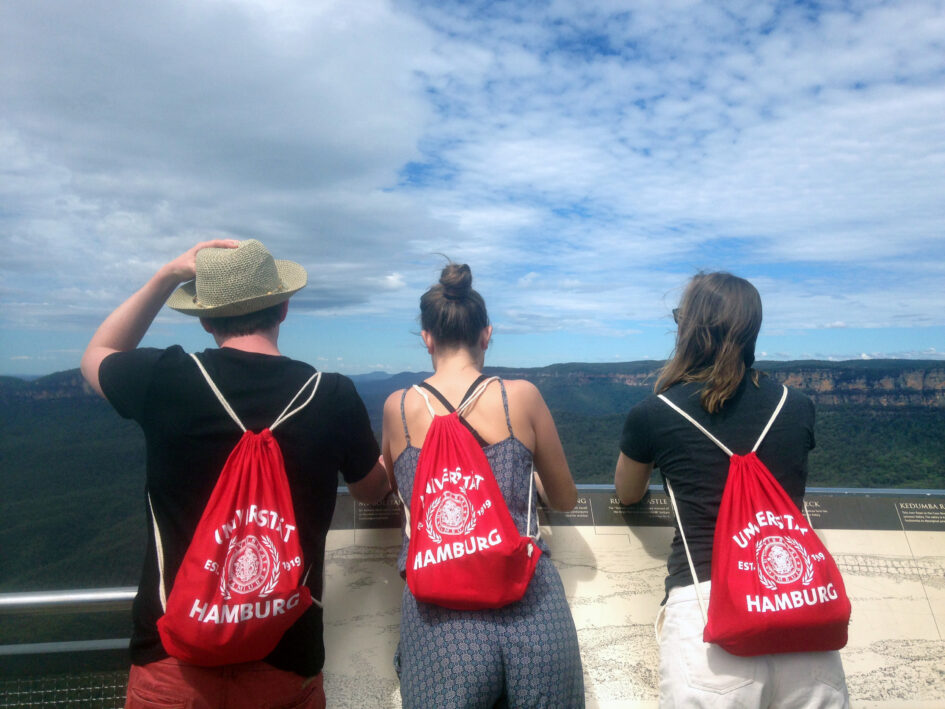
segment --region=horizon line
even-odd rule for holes
[[[890,363],[904,363],[923,364],[935,366],[945,366],[945,354],[937,357],[881,357],[863,356],[856,358],[809,358],[787,359],[757,359],[754,364],[763,369],[765,364],[813,363],[836,365],[843,364]],[[539,370],[562,366],[579,366],[583,365],[604,366],[639,365],[646,364],[659,365],[667,361],[666,359],[641,359],[639,360],[604,361],[566,361],[537,366],[485,365],[482,369],[529,370]],[[29,373],[12,374],[0,373],[0,377],[28,381],[79,370],[78,366],[66,369],[37,374]],[[350,377],[359,377],[384,375],[390,377],[406,374],[418,374],[429,372],[429,369],[391,371],[375,369],[368,371],[344,375]],[[321,371],[329,371],[317,367]]]

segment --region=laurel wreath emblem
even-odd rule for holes
[[[267,535],[259,538],[271,557],[271,571],[269,580],[258,594],[258,598],[265,598],[274,591],[278,583],[280,575],[280,556],[275,545]],[[219,588],[223,599],[228,601],[231,597],[226,566],[225,562],[234,548],[243,538],[233,536],[230,541],[221,571]]]
[[[259,594],[259,598],[264,598],[271,594],[275,589],[278,583],[280,575],[280,557],[275,545],[268,536],[261,537],[263,544],[272,556],[272,571],[269,582],[263,588]]]
[[[426,510],[425,519],[425,526],[428,535],[434,543],[440,543],[442,539],[441,531],[446,534],[464,536],[468,535],[476,526],[478,518],[466,494],[461,489],[458,494],[445,491],[434,500]],[[438,512],[448,498],[461,501],[464,511],[469,517],[462,529],[454,528],[440,529],[440,520],[438,520]]]
[[[790,537],[777,537],[783,542],[790,546],[793,550],[797,552],[801,558],[803,564],[804,570],[801,580],[802,585],[806,586],[810,584],[813,579],[814,573],[814,569],[809,556],[807,552],[799,542]],[[759,580],[768,589],[774,591],[778,589],[777,583],[767,575],[764,569],[764,565],[761,561],[760,557],[761,549],[770,537],[766,537],[757,541],[755,547],[756,568]]]
[[[442,539],[434,523],[437,508],[442,504],[442,498],[437,497],[427,509],[425,520],[425,527],[428,535],[434,543],[440,543]]]
[[[237,536],[233,536],[231,539],[226,553],[223,557],[223,564],[221,564],[220,583],[220,591],[224,600],[228,600],[230,596],[228,580],[228,575],[225,562],[229,557],[238,540]]]
[[[809,556],[803,546],[793,538],[788,537],[787,541],[792,544],[802,557],[804,561],[805,568],[805,572],[801,580],[802,585],[806,586],[810,584],[814,576],[814,568]]]

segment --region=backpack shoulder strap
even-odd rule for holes
[[[421,387],[432,393],[443,405],[450,414],[456,410],[446,397],[428,382],[422,381],[417,386]],[[474,394],[476,389],[489,375],[481,374],[468,388],[461,399],[460,407]]]
[[[481,375],[472,384],[464,395],[459,408],[454,408],[444,395],[429,383],[424,381],[413,387],[424,397],[432,418],[435,414],[424,389],[433,394],[443,405],[449,413],[458,412],[462,409],[467,400],[476,393],[477,388],[487,375]],[[473,436],[478,444],[482,447],[486,447],[488,443],[474,427],[460,413],[458,416],[460,422]],[[402,400],[402,416],[403,414],[403,398]],[[404,422],[406,432],[406,419]],[[409,434],[407,438],[409,445]]]
[[[270,431],[274,430],[277,426],[303,409],[314,397],[320,383],[322,373],[319,371],[312,375],[302,386],[282,412],[269,427]],[[194,360],[210,388],[228,414],[244,433],[247,430],[206,370],[195,353],[190,353],[190,357]],[[294,403],[314,379],[315,384],[309,396],[304,402],[294,409],[290,410]]]
[[[510,435],[514,437],[509,412],[507,395],[504,384],[499,376],[490,376],[483,374],[473,383],[467,392],[457,410],[462,418],[469,409],[474,406],[475,402],[479,399],[487,387],[494,381],[498,381],[501,392],[505,417],[507,425]]]
[[[670,481],[664,476],[665,484],[677,522],[679,531],[685,551],[704,624],[707,624],[707,611],[699,587],[699,583],[679,512]],[[756,452],[784,405],[789,391],[786,386],[782,385],[783,392],[778,404],[754,446],[751,452]],[[687,419],[712,440],[731,457],[732,453],[717,439],[691,417],[663,395],[659,395],[660,398]],[[805,515],[807,515],[806,500],[805,502]],[[809,514],[807,520],[810,524]]]
[[[159,578],[158,583],[159,600],[160,600],[162,611],[166,611],[167,599],[167,595],[164,564],[164,555],[163,542],[154,512],[152,500],[149,491],[147,495],[148,509],[152,523],[155,542],[156,554]]]
[[[664,395],[659,393],[658,398],[675,410],[703,433],[730,457],[733,455],[733,452],[728,448],[704,427],[700,424],[690,415]]]
[[[268,427],[271,432],[279,425],[303,409],[312,401],[321,381],[322,373],[323,372],[319,371],[309,377],[275,421]],[[293,405],[314,379],[314,385],[311,392],[308,397],[304,402],[294,409],[290,410]]]
[[[443,405],[449,413],[452,413],[455,409],[451,403],[447,400],[445,396],[434,387],[426,381],[422,381],[414,388],[420,387],[432,393]]]
[[[725,452],[730,458],[734,453],[729,449],[703,426],[697,422],[694,418],[670,400],[665,395],[661,394],[657,396],[668,405],[689,421]],[[788,394],[788,390],[786,386],[782,385],[782,394],[780,400],[762,432],[751,451],[756,452],[782,409]]]
[[[224,409],[244,433],[247,430],[215,384],[195,353],[190,353],[190,357],[193,359],[210,388],[221,404]]]
[[[788,395],[788,390],[786,386],[782,385],[783,392],[780,401],[768,421],[767,424],[752,449],[752,452],[756,452],[782,409]]]
[[[466,391],[463,396],[461,400],[461,405],[471,396],[473,395],[482,382],[489,378],[489,376],[485,374],[480,374],[471,384]]]
[[[467,393],[462,401],[456,410],[461,416],[473,406],[491,382],[500,380],[498,376],[486,377],[486,375],[481,375],[473,384],[472,391]]]
[[[436,415],[428,396],[426,392],[418,385],[413,385],[412,388],[418,392],[423,398],[426,404],[428,410],[432,419]]]
[[[699,588],[699,583],[695,567],[684,531],[675,497],[669,479],[664,476],[664,481],[672,506],[677,522],[679,531],[684,547],[689,567],[702,617],[705,625],[707,624],[707,613],[704,601]]]

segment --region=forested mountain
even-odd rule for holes
[[[85,387],[77,369],[29,381],[0,376],[0,591],[135,584],[145,536],[143,437],[134,423],[122,419]],[[817,446],[810,460],[812,486],[945,488],[945,362],[902,360],[835,362],[761,362],[760,370],[809,394],[817,405]],[[525,378],[537,384],[553,412],[575,477],[580,482],[611,483],[624,416],[631,406],[652,391],[658,361],[614,364],[563,364],[534,369],[487,369],[506,378]],[[424,379],[422,372],[393,375],[375,374],[353,377],[379,433],[383,401],[391,391]]]

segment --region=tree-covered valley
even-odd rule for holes
[[[135,423],[124,420],[84,387],[76,369],[29,381],[0,377],[0,592],[136,584],[145,537],[143,438]],[[810,458],[810,486],[824,487],[945,489],[945,363],[930,361],[890,360],[841,362],[760,362],[761,371],[810,395],[817,405],[816,447]],[[651,391],[660,362],[637,362],[618,364],[565,364],[537,369],[489,369],[505,378],[526,378],[537,384],[553,413],[575,477],[579,483],[610,484],[625,412]],[[379,433],[382,402],[391,391],[422,379],[424,374],[408,373],[396,375],[373,374],[354,378]]]

